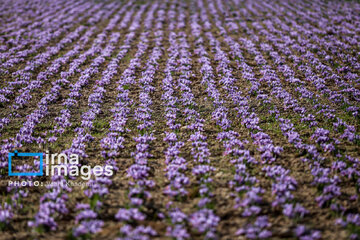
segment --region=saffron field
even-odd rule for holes
[[[122,239],[126,240],[169,239],[360,239],[360,5],[359,1],[221,0],[96,1],[92,0],[67,1],[63,0],[12,1],[0,0],[0,239]],[[11,165],[12,172],[37,172],[42,163],[45,169],[51,164],[45,161],[45,153],[80,157],[75,165],[64,161],[54,173],[40,176],[10,176],[9,153],[16,151],[20,153],[44,153],[44,162],[37,158],[14,161]],[[72,166],[82,170],[73,176],[68,174]],[[109,169],[97,175],[96,169]]]

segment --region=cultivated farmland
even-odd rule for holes
[[[0,239],[232,239],[360,239],[360,3],[356,1],[220,0],[97,1],[93,0],[67,1],[63,0],[11,1],[0,0]],[[61,153],[64,161],[57,166],[48,156]],[[42,176],[10,176],[14,173],[37,173],[40,167]],[[20,153],[41,153],[43,157],[24,158]],[[71,155],[79,157],[73,164]],[[10,165],[9,152],[13,159]]]

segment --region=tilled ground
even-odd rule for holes
[[[1,178],[0,239],[257,239],[360,239],[360,164],[359,160],[360,144],[360,77],[359,47],[360,35],[360,4],[352,1],[241,1],[219,0],[185,1],[178,0],[142,1],[82,1],[71,3],[56,0],[33,2],[14,1],[10,7],[3,0],[0,13],[0,74]],[[60,181],[53,177],[8,177],[8,152],[25,152],[76,153],[82,155],[79,165],[111,165],[115,170],[113,176],[93,179],[89,187],[44,187],[47,182]],[[43,186],[9,187],[9,181],[39,181]],[[20,171],[21,161],[11,167]],[[75,177],[74,182],[88,182]],[[78,28],[78,35],[70,37]]]

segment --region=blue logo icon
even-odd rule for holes
[[[9,153],[8,156],[8,175],[11,176],[43,176],[43,153],[18,153],[15,149],[14,153]],[[40,159],[40,168],[39,172],[12,172],[12,166],[11,168],[12,158],[13,156],[26,157],[33,157],[38,156]]]

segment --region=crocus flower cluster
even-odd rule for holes
[[[186,35],[184,32],[180,32],[180,60],[179,58],[181,74],[177,80],[179,89],[181,90],[181,96],[180,101],[186,107],[183,113],[187,124],[186,128],[190,131],[190,136],[188,140],[191,144],[191,153],[195,165],[192,170],[192,174],[196,177],[199,185],[199,191],[200,199],[198,203],[200,210],[189,216],[189,220],[193,227],[199,232],[205,234],[205,239],[212,239],[217,237],[215,233],[219,218],[211,208],[212,196],[211,190],[212,180],[211,176],[215,169],[211,164],[209,157],[210,153],[204,132],[204,120],[196,110],[196,104],[194,95],[190,87],[191,81],[188,79],[193,76],[191,62],[191,56],[189,50],[188,51],[189,46],[186,39]]]
[[[288,121],[290,120],[280,119],[282,122],[280,126],[283,132],[287,137],[290,143],[293,143],[299,149],[308,149],[311,155],[316,157],[322,162],[324,158],[319,156],[315,146],[303,144],[300,138],[300,134],[293,130],[293,125]],[[329,131],[321,128],[318,128],[314,133],[312,138],[317,140],[315,141],[320,144],[323,151],[330,151],[334,152],[335,157],[344,159],[344,156],[336,151],[334,145],[341,143],[337,138],[331,138],[334,144],[328,143],[329,139]],[[327,182],[329,185],[324,190],[324,195],[318,196],[317,201],[322,205],[335,197],[340,195],[339,188],[335,185],[340,181],[336,176],[331,181],[331,177]],[[323,180],[326,175],[326,179],[330,172],[320,166],[319,163],[315,163],[313,169],[312,173],[319,174],[319,177],[316,177],[314,182],[315,182],[321,179]],[[323,110],[318,112],[317,114],[322,114],[326,117],[334,118],[334,116],[329,114],[334,111],[330,109],[330,111]],[[333,210],[340,211],[344,211],[343,207],[342,207],[337,204],[332,204],[331,207]],[[355,136],[354,131],[347,131],[345,137],[350,134],[350,139]],[[258,57],[260,53],[255,51],[256,57],[259,62],[265,63],[265,61]],[[313,122],[314,118],[313,115],[308,115],[308,119]],[[276,52],[271,52],[272,57],[277,58]],[[262,45],[262,50],[266,50],[265,45]],[[342,121],[338,120],[340,127]],[[256,41],[258,41],[256,37],[252,38]],[[321,190],[325,187],[321,184]],[[310,121],[310,127],[318,124],[312,125]],[[293,108],[295,112],[298,109]],[[258,29],[262,29],[259,25]],[[262,33],[266,33],[263,30]],[[291,71],[289,72],[291,77]],[[300,110],[298,113],[302,113]],[[271,47],[267,49],[271,49]]]
[[[259,206],[262,201],[261,194],[265,191],[255,186],[257,179],[249,174],[246,170],[246,164],[256,163],[255,159],[251,156],[249,151],[244,148],[244,144],[236,138],[239,136],[236,132],[229,130],[231,127],[231,122],[227,117],[227,108],[224,107],[224,100],[221,99],[219,91],[217,90],[212,66],[210,64],[211,62],[203,46],[203,39],[197,35],[199,38],[197,41],[197,52],[200,56],[199,61],[202,65],[201,71],[202,75],[202,84],[207,86],[206,91],[214,103],[215,109],[212,115],[213,119],[222,131],[218,135],[217,139],[222,142],[225,150],[224,155],[229,155],[234,159],[230,159],[230,162],[235,165],[236,170],[236,174],[233,181],[230,182],[230,186],[234,188],[238,195],[236,199],[237,204],[236,208],[243,208],[243,216],[250,217],[254,217],[260,214],[261,210]],[[255,238],[256,234],[252,237],[244,232],[249,231],[253,226],[252,224],[248,224],[237,234],[244,234],[250,238]],[[197,17],[196,13],[193,17],[194,34],[199,33],[196,29],[202,28],[197,23]],[[265,231],[258,237],[263,238],[271,236],[271,232],[270,232],[264,228],[269,226],[265,224],[261,231]],[[241,196],[246,193],[245,199],[241,199]]]
[[[296,190],[296,181],[288,175],[289,171],[283,171],[280,175],[283,177],[279,178],[274,178],[275,181],[273,185],[274,191],[272,192],[276,193],[276,201],[273,202],[273,208],[280,204],[283,209],[283,214],[289,217],[293,217],[298,216],[303,217],[307,211],[298,203],[293,203],[293,198],[290,192]],[[243,74],[244,78],[248,79],[253,85],[250,91],[253,91],[257,89],[259,85],[256,81],[256,79],[251,75],[248,74],[252,72],[250,67],[246,65],[238,63],[240,67],[244,66],[247,71]],[[260,120],[253,117],[251,118],[247,118],[242,122],[247,128],[261,131],[261,129],[258,125]],[[223,81],[228,90],[230,94],[235,92],[237,90],[231,85],[227,86],[226,83],[230,82],[235,80],[231,80],[231,71],[228,70],[222,71],[227,74],[228,78]],[[215,39],[213,39],[214,45],[218,47],[213,49],[223,54],[218,57],[221,59],[226,59],[226,53],[222,52],[219,43],[217,45]],[[259,140],[260,145],[263,140],[261,140],[263,133],[259,132],[253,135],[255,143]],[[243,59],[241,52],[237,46],[232,53],[233,55],[241,59]],[[268,97],[264,93],[261,98],[266,100],[265,103],[269,103]],[[231,38],[227,38],[227,43],[233,43],[233,40]],[[263,170],[268,169],[281,168],[281,166],[275,166],[271,168],[269,167]],[[261,62],[265,62],[260,58],[255,60]],[[248,110],[246,108],[244,112],[242,108],[242,114]],[[208,34],[208,36],[211,41],[211,34]],[[227,66],[225,60],[223,66]],[[250,115],[256,116],[254,112]],[[279,155],[280,151],[275,150]],[[216,17],[216,12],[214,9],[214,14]],[[279,188],[283,191],[278,191]],[[266,138],[272,140],[268,137],[264,137]],[[267,156],[263,154],[262,156]],[[257,209],[257,214],[259,211]],[[226,34],[225,32],[222,34]],[[259,150],[261,151],[261,147]]]
[[[140,78],[137,81],[135,80],[136,70],[141,67],[141,58],[146,52],[149,46],[148,42],[149,32],[142,33],[141,41],[138,46],[138,51],[135,55],[135,58],[131,60],[128,69],[123,72],[123,80],[118,88],[121,92],[122,97],[126,96],[129,92],[127,88],[130,86],[141,88],[138,97],[140,103],[135,110],[135,114],[134,118],[137,123],[137,129],[138,135],[132,138],[136,143],[136,150],[130,154],[134,159],[134,163],[127,169],[127,174],[132,180],[129,181],[130,190],[128,194],[130,209],[120,208],[115,217],[120,221],[126,223],[120,230],[120,237],[117,239],[149,239],[153,236],[157,235],[156,231],[149,226],[146,227],[142,225],[132,226],[131,224],[136,225],[136,221],[142,221],[147,217],[140,210],[147,206],[147,201],[151,198],[150,189],[154,187],[155,182],[149,179],[150,168],[148,165],[149,158],[152,157],[150,150],[150,143],[155,140],[151,133],[154,122],[152,119],[152,101],[151,96],[155,89],[152,85],[155,77],[155,73],[158,69],[159,61],[163,53],[161,49],[163,38],[163,31],[160,30],[161,26],[160,24],[156,24],[159,30],[154,33],[155,39],[155,46],[151,52]],[[148,29],[154,20],[151,16],[158,6],[155,4],[146,19]],[[158,23],[159,19],[156,19]]]
[[[177,35],[172,31],[169,36],[170,47],[166,50],[170,53],[164,70],[165,74],[165,77],[162,81],[162,87],[164,91],[162,98],[165,109],[164,115],[166,120],[166,124],[170,131],[171,132],[166,132],[163,141],[167,143],[167,147],[165,153],[165,162],[167,166],[165,170],[165,174],[169,182],[164,191],[165,194],[175,201],[184,197],[188,194],[186,187],[190,182],[189,178],[186,174],[187,167],[187,163],[186,159],[180,156],[181,150],[185,143],[179,139],[177,133],[182,126],[182,124],[177,120],[180,113],[179,104],[179,98],[175,96],[176,91],[175,87],[176,83],[172,73],[178,71],[179,63],[178,59],[180,46],[177,40]],[[169,204],[169,216],[172,226],[167,227],[167,236],[179,239],[185,239],[189,238],[189,234],[186,225],[188,217],[178,208],[171,207],[171,201]]]
[[[76,224],[80,224],[73,230],[73,234],[75,237],[79,237],[97,233],[101,228],[103,225],[103,221],[99,220],[96,220],[97,216],[97,213],[90,209],[90,205],[86,204],[77,204],[76,209],[82,211],[76,216],[75,223]]]
[[[71,190],[66,184],[65,176],[61,175],[59,176],[53,176],[52,181],[56,184],[49,185],[49,192],[44,196],[49,196],[51,197],[46,197],[41,200],[39,213],[35,217],[35,222],[29,222],[29,225],[39,227],[47,227],[51,230],[55,230],[57,225],[54,219],[68,213],[66,205],[67,196],[66,192],[70,192]],[[81,154],[85,145],[83,143],[92,139],[91,135],[85,132],[91,130],[91,121],[90,124],[83,124],[82,128],[77,128],[78,134],[77,141],[74,140],[71,148],[65,151],[65,153],[69,154],[73,153],[78,154],[84,157],[85,156]],[[128,47],[120,51],[113,61],[109,63],[108,68],[104,71],[103,76],[100,82],[100,87],[95,88],[94,92],[104,93],[102,87],[109,83],[112,77],[116,72],[116,62],[123,58],[128,50]],[[119,38],[119,34],[115,33],[109,38],[109,43],[101,52],[101,58],[95,58],[91,68],[95,68],[95,70],[85,69],[83,73],[91,71],[96,72],[99,63],[96,63],[96,60],[101,61],[105,61],[104,57],[112,55],[111,54],[114,49],[114,44],[116,44]],[[82,116],[91,116],[95,117],[99,112],[99,107],[98,102],[101,101],[101,97],[97,98],[96,94],[89,95],[89,104],[90,110]],[[102,181],[100,185],[96,182],[89,185],[93,188],[85,191],[90,199],[95,195],[98,197],[103,195],[104,191],[102,187],[106,185]],[[100,42],[95,40],[93,47],[93,52],[101,44],[105,41],[104,34],[100,34],[99,38]],[[129,44],[133,38],[133,34],[129,34],[125,41],[125,47]],[[80,84],[88,79],[90,79],[90,75],[86,78],[79,77],[79,84]],[[115,27],[116,22],[110,21],[110,28]],[[63,199],[63,201],[52,203],[58,198]],[[65,105],[72,96],[70,92],[69,98],[65,100]],[[70,118],[70,111],[66,111],[69,114],[64,117]],[[83,123],[88,123],[90,119],[86,119]],[[62,74],[69,76],[69,71]],[[60,129],[59,133],[63,133],[64,129]],[[54,141],[55,141],[54,137],[48,137]],[[124,7],[122,11],[123,11],[127,8]],[[85,61],[86,57],[81,60]],[[64,125],[60,127],[68,127]]]
[[[0,230],[4,230],[9,223],[12,218],[13,218],[13,214],[11,205],[5,202],[3,206],[0,206]]]
[[[90,16],[94,14],[99,14],[99,9],[101,8],[101,4],[97,4],[93,5],[89,3],[75,3],[62,9],[61,4],[59,4],[58,8],[53,8],[49,13],[58,11],[56,17],[50,15],[46,16],[40,16],[40,18],[31,25],[29,25],[27,30],[29,33],[29,39],[24,41],[24,38],[20,37],[24,30],[14,28],[13,33],[8,33],[8,37],[13,37],[18,36],[16,41],[9,41],[7,44],[11,45],[16,44],[6,52],[2,53],[1,58],[2,59],[1,68],[1,73],[15,73],[11,68],[25,61],[26,57],[32,54],[35,54],[37,59],[46,59],[41,57],[42,54],[37,54],[38,50],[48,45],[53,40],[57,39],[63,34],[69,34],[72,27]],[[17,79],[14,83],[15,85],[19,83],[21,84],[26,83],[25,81],[18,82],[23,79]],[[45,27],[43,31],[36,31],[36,28],[41,26]],[[48,8],[54,7],[51,3]],[[18,77],[18,74],[14,74],[14,77]],[[20,28],[22,23],[18,23]],[[30,45],[30,49],[25,47]],[[47,24],[44,24],[44,19]],[[66,44],[66,41],[62,42]]]

